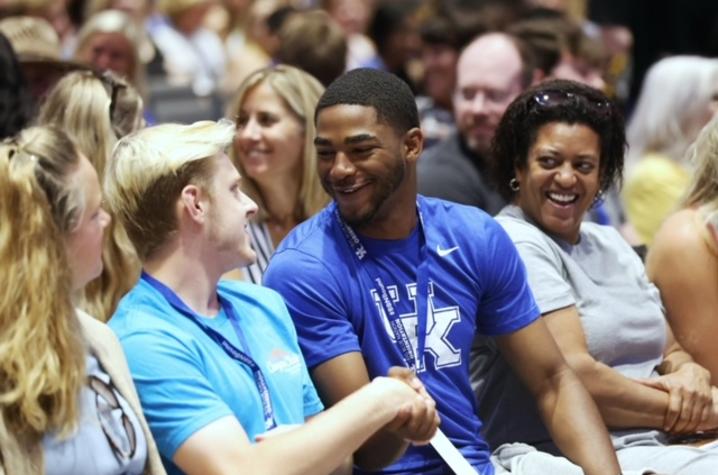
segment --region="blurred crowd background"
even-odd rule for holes
[[[527,39],[537,53],[540,67],[549,75],[581,80],[602,88],[632,111],[647,69],[663,56],[685,54],[712,56],[718,55],[718,2],[707,0],[471,0],[0,0],[1,31],[10,41],[18,55],[33,97],[37,102],[63,72],[87,64],[101,70],[110,69],[132,82],[143,95],[148,118],[157,122],[217,118],[224,115],[224,107],[243,79],[257,68],[278,62],[295,65],[313,74],[325,85],[344,70],[365,66],[388,69],[409,82],[416,92],[422,109],[439,108],[441,113],[431,115],[430,131],[445,135],[442,124],[451,124],[451,97],[456,59],[461,48],[476,35],[487,30],[507,30]]]

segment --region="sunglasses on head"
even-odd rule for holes
[[[120,81],[108,71],[102,72],[93,71],[95,77],[101,81],[106,90],[110,99],[110,104],[109,111],[110,121],[113,122],[114,114],[116,108],[117,100],[120,90],[126,88],[127,86],[124,82]]]
[[[611,111],[611,104],[607,101],[600,101],[581,95],[570,92],[558,91],[543,91],[533,95],[532,99],[534,103],[541,107],[553,107],[573,103],[577,104],[582,101],[591,105],[596,110],[604,114],[609,114]]]

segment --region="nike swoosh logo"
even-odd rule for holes
[[[459,246],[455,246],[447,249],[442,249],[438,244],[436,249],[437,253],[440,257],[444,257],[459,249]]]

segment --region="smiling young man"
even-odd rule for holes
[[[421,442],[431,437],[438,423],[433,404],[418,381],[406,371],[392,370],[396,378],[379,377],[324,414],[297,343],[295,330],[281,297],[271,290],[251,284],[218,280],[227,271],[255,260],[246,227],[258,208],[241,190],[239,173],[224,152],[236,132],[230,121],[202,122],[189,125],[167,124],[140,131],[119,141],[109,167],[105,193],[111,208],[123,224],[144,266],[139,282],[121,302],[110,324],[121,340],[149,424],[169,473],[194,475],[255,474],[327,474],[341,465],[362,442],[383,426],[413,423],[412,412],[427,414],[410,439]]]
[[[488,475],[506,470],[491,462],[489,448],[480,434],[482,424],[477,415],[468,376],[469,353],[476,334],[495,336],[502,351],[531,390],[559,447],[588,474],[619,473],[618,465],[596,407],[576,377],[566,365],[541,319],[526,282],[524,267],[508,237],[494,220],[478,209],[417,195],[416,166],[423,140],[414,98],[408,86],[395,76],[375,70],[361,69],[349,72],[332,83],[320,100],[316,111],[318,170],[323,185],[335,201],[313,218],[299,226],[285,239],[270,263],[264,283],[283,294],[298,330],[300,342],[314,381],[326,405],[334,405],[394,364],[412,367],[436,401],[442,420],[441,428],[479,474]],[[357,472],[442,474],[450,470],[432,446],[408,447],[404,440],[422,426],[422,415],[415,412],[413,422],[379,432],[356,453]],[[541,460],[580,474],[582,469],[564,460],[541,454]],[[530,466],[539,453],[531,452],[512,462]]]

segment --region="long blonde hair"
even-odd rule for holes
[[[142,100],[130,84],[112,73],[106,73],[101,77],[90,71],[69,73],[58,83],[48,96],[40,111],[39,123],[60,126],[74,138],[79,150],[91,161],[101,180],[105,173],[106,164],[118,135],[132,131],[132,125],[139,127],[142,109]],[[103,321],[107,321],[114,311],[119,301],[135,284],[139,276],[140,264],[133,247],[122,225],[113,219],[106,232],[107,237],[102,253],[103,267],[102,274],[86,286],[78,304],[86,312]],[[115,98],[112,102],[113,89]]]
[[[244,80],[234,97],[228,110],[228,116],[233,119],[237,116],[247,93],[260,84],[265,83],[280,97],[301,122],[304,129],[304,142],[300,190],[295,216],[301,222],[314,215],[331,200],[322,187],[317,172],[317,156],[313,141],[315,136],[314,111],[324,88],[318,80],[300,69],[286,65],[276,65],[255,71]],[[258,221],[267,220],[267,207],[256,181],[248,176],[233,146],[229,156],[242,175],[242,184],[245,193],[259,205]]]
[[[0,292],[0,403],[5,421],[15,434],[37,441],[46,431],[53,430],[67,436],[76,426],[80,414],[78,396],[85,377],[85,347],[71,298],[71,272],[65,255],[64,238],[76,226],[84,208],[84,197],[73,186],[67,176],[79,166],[79,154],[66,133],[51,127],[34,127],[21,132],[17,140],[0,144],[0,261],[3,271]]]
[[[698,207],[704,220],[718,226],[718,116],[716,116],[702,129],[693,145],[688,149],[685,159],[694,165],[694,170],[689,187],[682,201],[682,207]]]

